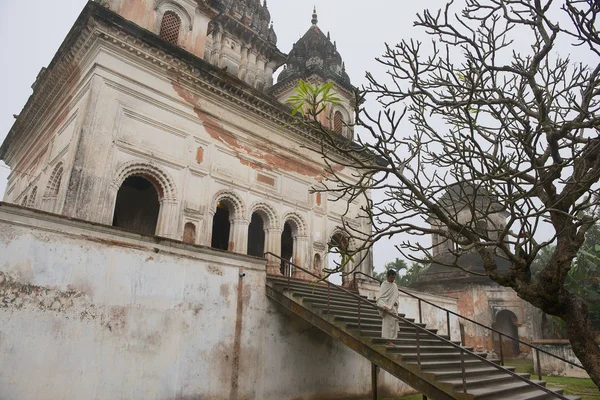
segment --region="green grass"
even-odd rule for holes
[[[563,388],[566,395],[579,396],[583,400],[600,400],[600,392],[591,379],[563,377],[542,376],[542,379],[548,383],[548,387],[557,388]],[[531,374],[533,379],[537,379],[537,376],[533,375],[533,360],[512,359],[505,362],[506,366],[515,366],[516,368],[515,372],[526,373]]]
[[[600,400],[600,393],[591,379],[562,377],[542,376],[542,379],[548,382],[548,387],[557,388],[563,388],[566,395],[577,396],[581,397],[582,400]],[[531,374],[533,379],[537,379],[537,376],[533,375],[533,364],[532,360],[514,359],[506,360],[506,365],[516,367],[515,372]],[[419,395],[415,395],[393,400],[422,400],[422,396]],[[380,399],[383,400],[391,400],[393,399]]]

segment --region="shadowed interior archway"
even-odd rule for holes
[[[508,310],[502,310],[497,313],[495,321],[492,325],[492,328],[509,336],[516,338],[518,338],[518,329],[517,325],[518,321],[516,315],[512,312]],[[506,336],[502,336],[502,341],[500,341],[500,335],[496,333],[493,334],[494,350],[498,354],[500,354],[500,346],[502,346],[503,355],[510,357],[518,356],[520,353],[519,342],[508,339]]]
[[[222,201],[218,201],[216,211],[213,217],[211,247],[214,248],[228,251],[231,226],[230,219],[230,210],[228,204]]]
[[[281,237],[281,258],[283,259],[281,263],[281,274],[284,276],[290,276],[292,272],[291,269],[290,262],[293,262],[294,248],[294,244],[293,229],[291,224],[289,221],[285,221],[284,228]]]
[[[250,223],[248,227],[248,240],[247,251],[248,255],[259,257],[263,257],[265,250],[265,226],[263,218],[257,212],[253,212]]]
[[[160,204],[159,193],[155,185],[149,177],[138,175],[133,175],[126,178],[121,185],[118,191],[114,211],[112,225],[121,228],[139,233],[152,235],[156,234],[156,230],[160,209]]]

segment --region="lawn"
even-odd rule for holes
[[[579,396],[583,400],[600,400],[600,394],[597,387],[596,387],[591,379],[560,377],[542,376],[542,379],[548,382],[548,387],[565,389],[565,395]],[[516,366],[516,372],[528,373],[532,374],[532,379],[537,379],[537,376],[533,375],[533,364],[532,360],[515,359],[513,360],[507,360],[505,365]],[[396,400],[422,400],[422,395],[415,395],[401,398]]]
[[[600,400],[600,394],[597,387],[596,387],[591,379],[560,377],[542,376],[542,379],[548,383],[548,387],[565,389],[565,395],[579,396],[583,400]],[[528,373],[532,374],[532,379],[537,379],[537,376],[533,375],[533,360],[513,359],[515,360],[508,360],[504,363],[508,366],[516,366],[516,372]]]

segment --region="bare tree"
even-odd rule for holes
[[[563,318],[573,350],[595,382],[600,387],[600,352],[591,326],[586,302],[565,287],[565,280],[574,259],[598,213],[600,168],[600,41],[597,18],[600,8],[598,0],[566,0],[561,4],[548,0],[467,0],[460,13],[452,1],[438,12],[423,11],[414,24],[433,38],[430,46],[408,39],[394,46],[386,45],[386,53],[378,61],[387,68],[387,75],[378,78],[367,72],[368,85],[357,94],[356,130],[361,134],[351,143],[322,128],[322,156],[329,162],[354,168],[359,172],[348,181],[332,167],[325,189],[351,201],[360,196],[369,203],[362,211],[374,226],[371,236],[345,225],[348,233],[363,242],[362,251],[384,237],[407,233],[412,238],[398,245],[404,256],[415,261],[432,261],[432,249],[422,237],[434,235],[439,242],[456,243],[445,262],[450,266],[460,267],[458,261],[463,254],[476,254],[481,258],[486,275],[502,286],[513,288],[519,296],[545,312]],[[324,109],[327,101],[301,91],[290,101],[311,120]],[[534,278],[531,272],[531,265],[540,250],[553,244],[551,258]],[[556,48],[566,46],[581,57],[558,53]],[[381,108],[376,114],[364,108],[376,100]],[[332,145],[346,156],[341,158],[326,149]],[[458,216],[466,209],[471,217],[467,219]],[[502,270],[500,263],[511,266]]]

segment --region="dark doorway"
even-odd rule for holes
[[[123,183],[118,191],[113,219],[113,226],[144,234],[148,234],[155,235],[160,206],[158,193],[154,185],[148,180],[140,176],[129,176]]]
[[[516,316],[510,310],[501,310],[496,317],[496,321],[492,326],[492,328],[505,334],[502,337],[502,341],[500,341],[500,335],[496,333],[493,334],[494,344],[494,349],[497,354],[500,354],[500,346],[502,345],[503,354],[508,357],[520,355],[519,342],[509,339],[508,336],[518,338],[518,329],[516,324],[517,320]]]
[[[230,214],[229,209],[223,203],[219,202],[217,205],[217,209],[213,219],[212,237],[211,246],[213,248],[224,250],[228,250],[230,230],[230,220],[229,222]]]
[[[259,257],[264,257],[265,240],[265,236],[264,225],[262,217],[257,213],[253,213],[251,219],[248,229],[248,255]]]
[[[283,259],[281,265],[281,271],[282,275],[287,276],[291,276],[291,269],[290,262],[292,262],[293,254],[293,250],[294,246],[293,239],[292,227],[289,222],[284,223],[284,227],[281,238],[281,258]]]

